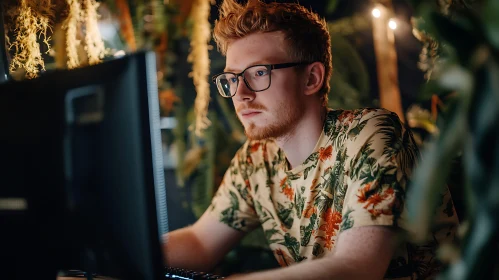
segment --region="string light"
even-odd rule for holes
[[[374,8],[372,11],[372,15],[376,18],[379,18],[381,16],[381,12],[378,8]]]
[[[388,25],[390,29],[395,30],[397,28],[397,24],[395,20],[394,19],[390,19]]]

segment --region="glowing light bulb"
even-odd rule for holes
[[[379,18],[381,16],[381,12],[378,8],[374,8],[372,11],[372,15],[376,18]]]
[[[388,24],[390,29],[395,30],[397,28],[397,24],[395,20],[394,19],[390,19]]]

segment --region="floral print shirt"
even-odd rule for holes
[[[273,140],[247,141],[234,157],[208,210],[222,222],[237,230],[249,231],[261,225],[269,245],[279,263],[284,266],[325,256],[333,251],[338,235],[343,231],[354,227],[380,225],[404,228],[404,198],[411,171],[418,158],[418,152],[410,131],[405,129],[395,114],[382,109],[364,109],[355,111],[339,110],[328,110],[322,133],[313,152],[302,164],[290,170],[285,155]],[[449,225],[435,232],[428,244],[404,244],[394,256],[385,277],[391,279],[426,279],[438,272],[439,266],[435,259],[436,245],[444,239],[453,238],[457,222],[449,192],[442,194],[442,205],[438,210],[438,221]]]

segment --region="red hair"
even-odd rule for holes
[[[320,18],[317,14],[296,3],[265,3],[259,0],[248,0],[245,5],[240,4],[232,0],[224,0],[219,9],[219,18],[215,23],[213,36],[220,52],[225,56],[229,44],[233,41],[254,33],[259,33],[279,31],[283,32],[288,45],[289,51],[293,59],[306,62],[321,62],[325,68],[325,78],[322,86],[318,93],[321,97],[324,106],[327,106],[327,96],[330,89],[329,82],[332,72],[331,39],[325,20]]]

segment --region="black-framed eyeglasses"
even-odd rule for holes
[[[239,73],[225,72],[213,76],[212,81],[216,84],[218,91],[222,97],[229,98],[233,97],[236,94],[239,82],[239,77],[241,76],[245,84],[251,91],[256,92],[267,90],[271,84],[271,70],[280,69],[292,67],[300,65],[311,64],[308,62],[293,62],[291,63],[267,64],[255,65],[248,67]]]

